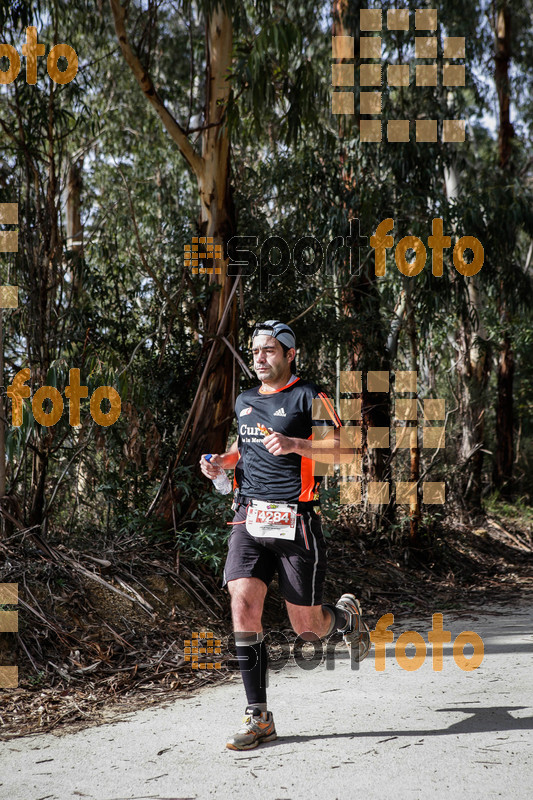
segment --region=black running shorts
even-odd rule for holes
[[[258,577],[268,586],[277,570],[279,587],[282,597],[292,604],[306,606],[320,605],[322,601],[323,587],[327,565],[326,548],[323,536],[320,516],[311,510],[298,512],[295,540],[288,541],[272,538],[256,538],[249,534],[245,524],[246,514],[246,507],[242,504],[235,513],[233,523],[243,522],[234,525],[228,541],[228,552],[223,575],[223,587],[231,580],[244,577]]]

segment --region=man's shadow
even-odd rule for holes
[[[491,732],[500,732],[519,730],[533,730],[533,716],[517,718],[511,715],[510,711],[516,711],[528,708],[527,706],[498,706],[481,708],[467,707],[451,707],[436,709],[437,713],[451,713],[459,711],[469,716],[444,728],[420,729],[395,729],[372,731],[355,731],[343,733],[319,735],[283,736],[267,745],[272,746],[294,742],[301,742],[318,739],[327,739],[346,738],[350,739],[365,738],[400,737],[416,737],[437,736]]]

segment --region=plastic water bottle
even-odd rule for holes
[[[219,471],[216,477],[212,481],[214,486],[219,493],[223,494],[227,494],[231,492],[233,487],[231,482],[227,476],[223,468],[218,466]],[[212,457],[212,454],[209,454],[205,456],[206,461],[211,461]]]

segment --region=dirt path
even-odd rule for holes
[[[419,632],[425,640],[432,621],[428,616],[394,624],[395,643],[388,647],[384,671],[376,672],[373,652],[357,671],[351,669],[347,653],[338,650],[331,670],[324,663],[306,670],[292,660],[281,671],[269,673],[269,706],[274,714],[279,739],[251,751],[237,754],[224,748],[226,737],[239,727],[245,703],[240,678],[161,707],[121,715],[112,723],[64,735],[40,734],[2,743],[0,796],[15,800],[68,800],[85,797],[94,800],[178,800],[182,798],[285,798],[307,800],[311,796],[349,800],[358,797],[418,800],[423,797],[524,798],[533,786],[532,730],[533,726],[533,611],[528,603],[513,607],[494,607],[483,613],[444,614],[444,628],[452,631],[452,642],[461,631],[473,630],[483,638],[486,655],[477,671],[463,672],[455,662],[451,645],[445,645],[442,672],[433,671],[430,648],[422,665],[416,672],[403,670],[395,657],[397,636],[408,629]]]

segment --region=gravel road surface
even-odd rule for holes
[[[402,669],[396,657],[395,644],[399,634],[412,629],[427,639],[431,616],[395,621],[395,642],[387,648],[384,672],[375,670],[374,650],[357,670],[351,668],[347,651],[337,652],[333,670],[322,664],[308,671],[293,661],[269,676],[269,707],[273,712],[279,739],[244,753],[225,749],[225,739],[239,728],[246,703],[240,678],[168,704],[121,715],[112,722],[72,733],[33,735],[0,743],[0,798],[12,800],[176,800],[187,798],[302,800],[317,797],[327,800],[450,798],[533,798],[533,611],[529,603],[513,607],[492,607],[489,611],[444,615],[444,627],[452,632],[452,642],[461,631],[473,630],[483,638],[485,654],[479,669],[463,672],[454,660],[451,644],[444,647],[443,670],[434,672],[429,644],[424,663],[415,672]]]

